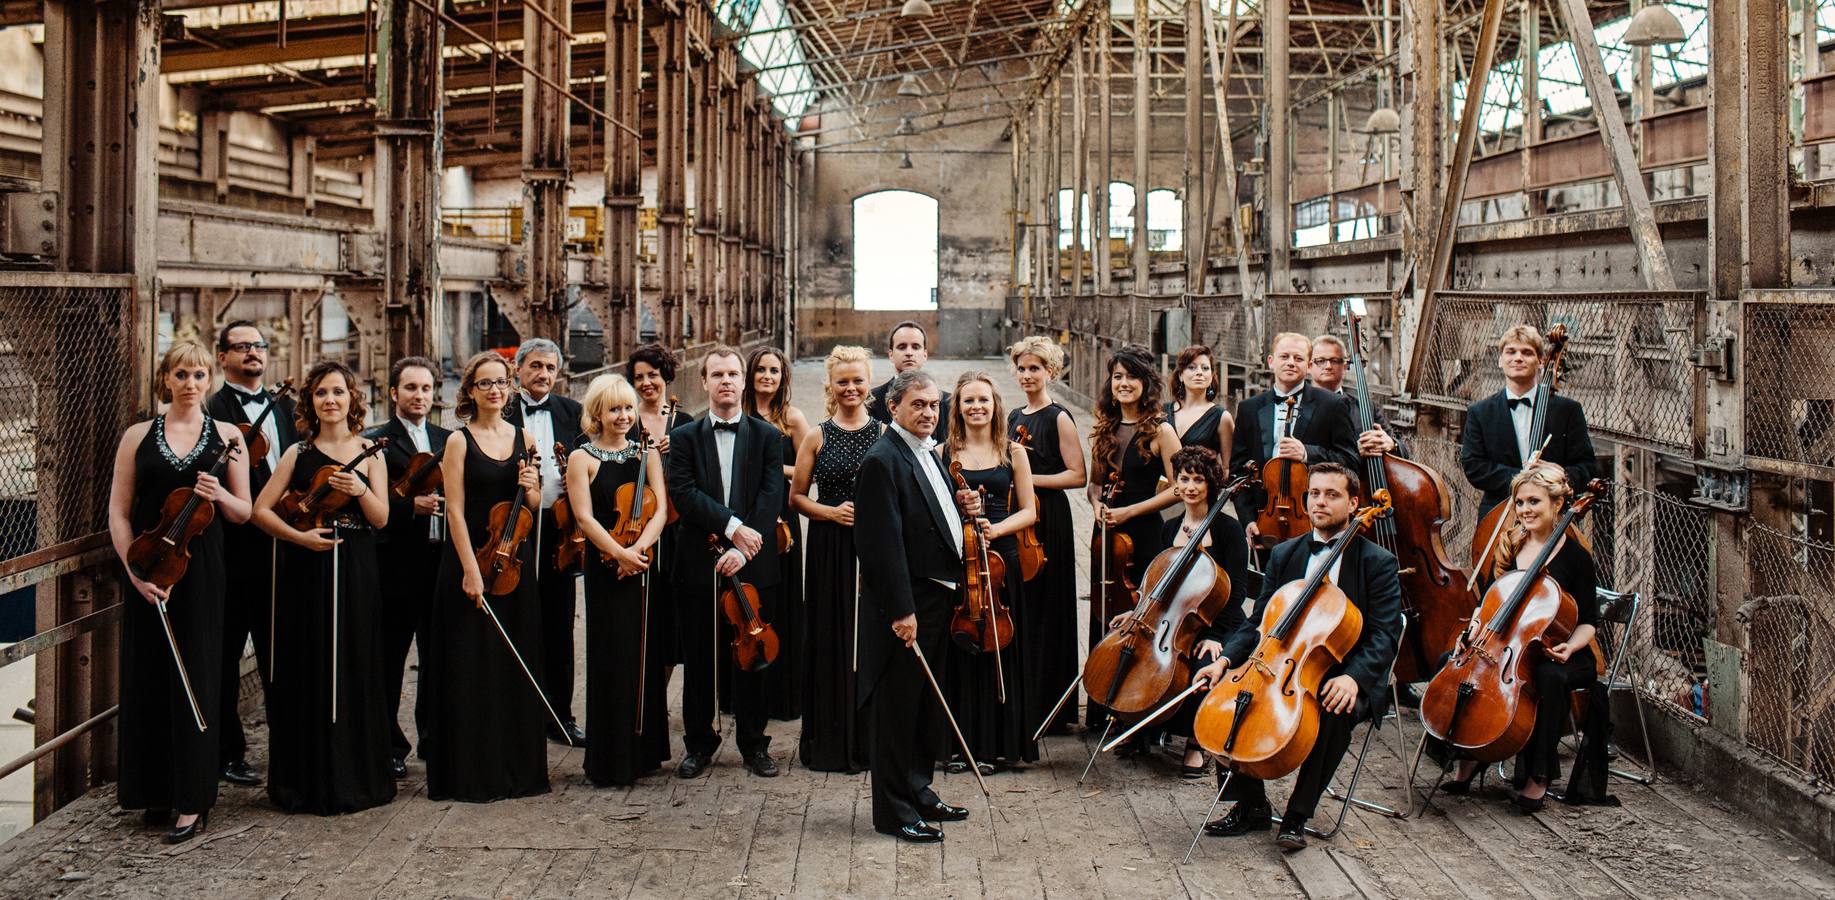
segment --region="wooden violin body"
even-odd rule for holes
[[[205,530],[215,518],[215,504],[203,501],[196,493],[194,487],[187,486],[172,490],[162,503],[160,519],[156,525],[138,536],[130,543],[126,556],[127,569],[137,578],[163,588],[170,588],[181,580],[188,569],[190,541]],[[219,477],[239,442],[233,437],[208,472],[213,477]],[[208,435],[201,435],[200,440],[208,439]]]
[[[321,466],[305,489],[288,489],[275,503],[274,510],[288,525],[302,532],[323,527],[354,498],[350,495],[331,487],[330,479],[335,474],[352,472],[368,457],[382,451],[389,443],[388,437],[380,437],[354,459],[345,464]]]
[[[1547,647],[1565,642],[1577,624],[1577,604],[1548,574],[1537,574],[1527,586],[1528,572],[1507,572],[1488,590],[1479,610],[1480,621],[1492,621],[1516,590],[1525,591],[1520,608],[1500,632],[1483,626],[1472,644],[1459,650],[1432,680],[1422,698],[1420,710],[1425,730],[1469,757],[1488,763],[1514,757],[1526,744],[1535,724],[1538,702],[1534,688],[1534,669]]]
[[[255,420],[245,423],[237,423],[236,427],[240,431],[243,444],[249,448],[251,462],[264,460],[271,449],[262,427],[268,417],[273,414],[277,407],[277,400],[290,394],[293,389],[293,377],[288,377],[278,386],[269,392],[269,402]]]
[[[735,574],[720,578],[723,584],[718,600],[722,615],[733,628],[731,647],[735,664],[743,671],[756,672],[765,669],[775,661],[779,652],[779,638],[772,626],[762,616],[757,590],[753,585],[741,582]],[[723,552],[724,545],[716,537],[709,537],[710,546],[716,554]]]
[[[512,499],[494,504],[489,512],[485,538],[476,548],[477,561],[487,594],[501,596],[513,593],[520,582],[521,568],[520,547],[534,527],[534,511],[528,506],[526,492],[519,484]],[[528,465],[539,466],[539,454],[531,453]]]
[[[1133,608],[1138,600],[1137,588],[1128,574],[1134,550],[1132,538],[1127,534],[1099,522],[1093,533],[1091,542],[1092,616],[1099,611],[1102,623]],[[1111,473],[1107,484],[1103,486],[1101,495],[1104,506],[1112,506],[1121,482],[1120,473]]]
[[[1397,683],[1413,683],[1427,679],[1440,658],[1450,651],[1477,604],[1478,597],[1469,586],[1469,570],[1458,566],[1448,558],[1441,527],[1451,516],[1451,494],[1439,473],[1429,466],[1387,454],[1374,464],[1383,466],[1385,487],[1390,491],[1396,512],[1388,522],[1393,529],[1391,550],[1397,555],[1404,615],[1409,619],[1395,665]]]
[[[780,555],[788,552],[795,544],[794,537],[787,521],[780,517],[776,522],[775,531],[775,540],[776,552]]]
[[[1030,581],[1035,578],[1047,560],[1041,541],[1034,525],[1020,531],[1017,536],[1019,561],[1023,581]],[[1030,450],[1030,435],[1025,425],[1020,425],[1015,428],[1014,440],[1023,447]]]
[[[962,525],[965,568],[960,600],[952,614],[949,629],[952,640],[961,648],[972,653],[997,653],[1011,644],[1014,632],[1010,611],[1001,599],[1007,583],[1006,560],[990,547],[986,535],[971,519]],[[960,460],[950,462],[950,472],[959,490],[969,490]],[[985,491],[982,496],[985,505]]]
[[[1311,527],[1306,511],[1306,494],[1308,487],[1309,472],[1305,464],[1277,456],[1263,464],[1260,479],[1268,497],[1256,518],[1257,531],[1262,541],[1276,543],[1290,539]],[[1285,437],[1291,437],[1297,418],[1298,392],[1283,401],[1287,407]]]
[[[556,520],[556,571],[563,572],[572,570],[580,564],[584,557],[586,541],[571,508],[570,500],[564,489],[551,508]],[[567,453],[565,447],[557,441],[552,447],[560,466],[561,476],[564,484],[565,480]]]
[[[658,496],[655,490],[643,485],[641,481],[625,483],[619,486],[615,494],[617,522],[608,530],[615,541],[628,548],[640,538],[643,530],[654,516],[659,504]],[[643,501],[640,509],[634,509],[636,493],[640,488],[643,492]]]
[[[443,475],[440,456],[430,452],[418,452],[412,456],[404,473],[391,486],[391,493],[398,498],[406,499],[431,493],[443,487]]]

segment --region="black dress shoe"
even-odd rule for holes
[[[691,779],[704,774],[709,765],[708,757],[695,753],[686,754],[678,767],[676,773],[677,777],[684,779]]]
[[[1512,798],[1513,805],[1520,811],[1526,814],[1531,814],[1542,811],[1546,805],[1546,796],[1531,799],[1518,794]]]
[[[967,808],[952,806],[940,801],[933,805],[919,807],[918,811],[925,821],[941,822],[966,820],[971,813]]]
[[[745,756],[744,761],[746,768],[759,777],[776,777],[779,773],[779,769],[766,750],[759,750]]]
[[[1397,699],[1400,707],[1411,709],[1418,709],[1420,704],[1420,695],[1412,684],[1404,684],[1397,687]]]
[[[404,758],[398,757],[393,757],[390,761],[390,768],[391,774],[394,779],[403,779],[407,777],[407,766]]]
[[[182,826],[174,825],[163,839],[164,843],[171,845],[179,844],[189,840],[206,829],[208,818],[208,811],[197,816],[190,824]]]
[[[261,775],[250,766],[245,759],[237,759],[225,764],[220,772],[222,780],[238,785],[250,787],[259,786],[264,782]]]
[[[925,822],[922,821],[906,825],[890,833],[902,840],[913,843],[937,843],[945,840],[942,830]]]
[[[1308,844],[1304,823],[1293,825],[1288,825],[1284,823],[1277,835],[1276,840],[1277,846],[1286,851],[1296,851],[1305,848]]]
[[[551,742],[579,747],[584,747],[586,740],[585,732],[573,721],[567,721],[560,730],[553,727],[548,728],[548,737]]]
[[[174,812],[170,809],[145,809],[141,815],[141,820],[144,826],[152,828],[168,827],[174,819]]]
[[[1252,805],[1239,802],[1226,815],[1205,825],[1205,833],[1214,836],[1238,836],[1256,831],[1264,831],[1272,827],[1274,823],[1270,807],[1264,803]]]

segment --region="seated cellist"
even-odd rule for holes
[[[1362,615],[1362,631],[1353,649],[1322,683],[1318,694],[1323,713],[1314,745],[1298,771],[1289,804],[1281,820],[1276,844],[1289,851],[1306,847],[1305,827],[1349,746],[1355,724],[1381,714],[1386,708],[1385,681],[1398,645],[1401,618],[1398,567],[1395,557],[1376,543],[1358,535],[1337,560],[1329,577]],[[1284,585],[1307,578],[1330,557],[1330,547],[1349,525],[1362,497],[1359,476],[1333,461],[1311,466],[1306,507],[1314,530],[1278,545],[1271,554],[1264,583],[1247,623],[1230,634],[1208,635],[1222,642],[1222,657],[1197,672],[1193,680],[1217,684],[1235,663],[1252,655],[1260,639],[1259,629],[1271,597]],[[1233,836],[1269,829],[1274,820],[1263,782],[1238,774],[1230,779],[1223,799],[1237,801],[1228,813],[1204,827],[1212,836]]]

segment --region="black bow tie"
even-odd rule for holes
[[[1531,397],[1523,397],[1521,398],[1509,398],[1507,402],[1509,409],[1513,410],[1519,406],[1526,406],[1532,409],[1534,408],[1534,399]]]
[[[1326,551],[1331,547],[1331,543],[1326,541],[1322,541],[1315,539],[1309,539],[1308,542],[1309,553],[1313,555]]]
[[[716,432],[727,431],[736,433],[739,429],[739,420],[729,422],[713,419],[712,426]]]
[[[237,395],[239,400],[242,405],[247,405],[253,403],[263,403],[268,401],[268,394],[264,391],[250,393],[239,388],[231,387],[230,389]]]
[[[546,404],[550,398],[546,396],[539,400],[533,400],[523,399],[523,405],[525,412],[547,412]]]

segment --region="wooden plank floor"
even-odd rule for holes
[[[1757,820],[1733,813],[1685,784],[1615,784],[1622,808],[1550,808],[1532,817],[1515,813],[1493,786],[1474,798],[1441,798],[1427,816],[1399,821],[1354,809],[1340,835],[1291,856],[1274,848],[1270,835],[1202,840],[1190,864],[1178,863],[1209,802],[1212,786],[1178,781],[1170,755],[1127,762],[1104,756],[1082,784],[1077,782],[1094,736],[1048,738],[1040,764],[995,775],[992,821],[969,776],[938,775],[938,793],[975,811],[968,822],[949,825],[943,846],[904,845],[871,831],[866,777],[813,773],[795,767],[797,723],[772,723],[773,751],[785,771],[779,779],[755,779],[741,769],[729,742],[710,775],[687,783],[659,774],[629,789],[597,790],[583,780],[580,751],[551,745],[552,794],[482,806],[428,801],[418,760],[394,803],[336,819],[285,815],[271,808],[260,791],[226,786],[204,840],[171,850],[115,806],[112,788],[87,795],[0,848],[0,897],[159,896],[332,898],[925,896],[932,897],[1528,897],[1835,896],[1835,868]],[[1373,743],[1360,791],[1385,801],[1398,797],[1404,768],[1391,723]],[[803,363],[795,374],[799,406],[820,417],[819,364]],[[250,722],[256,765],[265,758],[265,729]],[[938,363],[952,386],[955,372],[989,363]]]

